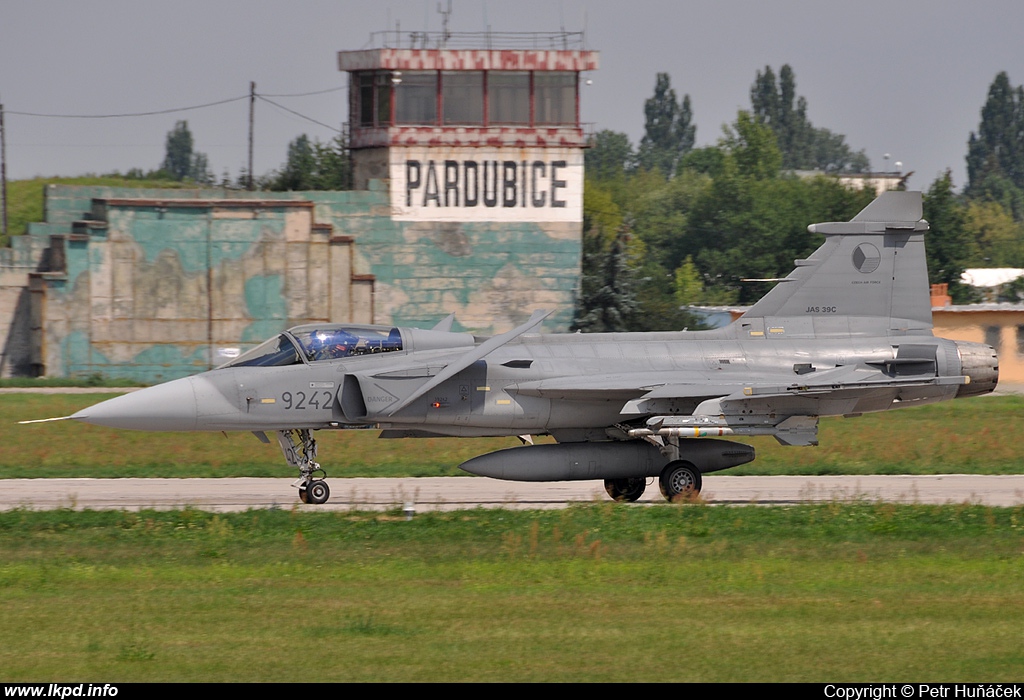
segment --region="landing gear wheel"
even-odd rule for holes
[[[291,485],[298,488],[300,502],[310,504],[322,504],[328,500],[331,491],[322,478],[328,476],[315,460],[317,453],[316,441],[309,429],[277,430],[277,439],[283,455],[289,466],[299,469],[299,478]],[[322,476],[318,479],[314,478],[315,473]]]
[[[661,473],[659,480],[659,485],[662,495],[670,502],[688,501],[694,499],[699,495],[702,485],[702,479],[700,471],[690,463],[681,461],[676,461],[668,464]]]
[[[641,497],[646,488],[646,478],[606,479],[604,483],[606,492],[613,500],[621,502],[635,502]]]
[[[300,499],[305,492],[306,503],[314,504],[322,504],[328,501],[330,494],[330,489],[325,481],[320,479],[309,482],[304,490],[300,489]]]

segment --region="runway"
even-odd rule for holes
[[[290,478],[182,479],[0,479],[0,511],[21,508],[39,510],[62,508],[104,510],[174,509],[187,507],[220,512],[265,508],[294,508],[305,511],[381,511],[410,508],[416,512],[483,508],[542,509],[563,508],[573,504],[608,501],[601,481],[538,483],[512,482],[470,477],[433,477],[425,478],[330,478],[331,501],[323,505],[301,505]],[[1024,505],[1024,475],[986,476],[971,475],[899,476],[739,476],[705,475],[702,497],[710,505],[783,504],[857,500],[905,503],[976,503],[994,506]],[[652,479],[638,504],[664,504],[656,482]]]

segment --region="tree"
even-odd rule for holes
[[[971,196],[993,198],[1007,205],[1021,198],[1020,191],[1024,189],[1024,88],[1012,86],[1006,72],[1000,72],[990,86],[987,99],[981,111],[981,120],[977,134],[973,132],[969,135],[967,162],[968,178],[967,193]],[[1022,212],[1015,211],[1019,219]],[[1018,191],[1013,192],[1008,184]]]
[[[186,121],[178,121],[173,129],[166,136],[166,153],[162,167],[173,179],[182,180],[191,173],[192,161],[193,138]]]
[[[318,141],[312,142],[304,133],[289,143],[286,162],[279,173],[270,178],[269,189],[277,191],[329,190],[343,190],[349,188],[350,161],[342,139],[339,137],[324,145]]]
[[[778,163],[778,149],[768,127],[741,115],[732,129],[734,136],[724,139],[720,147],[727,152],[724,168],[693,206],[686,219],[686,225],[674,243],[668,265],[675,269],[691,254],[704,282],[704,302],[716,299],[729,303],[752,303],[769,290],[771,282],[742,282],[743,279],[772,278],[784,276],[793,270],[793,260],[807,257],[820,243],[823,238],[807,233],[807,223],[821,221],[847,221],[874,198],[872,192],[847,188],[830,176],[806,179],[773,175],[771,163]]]
[[[693,119],[693,115],[691,103],[689,95],[685,93],[680,107],[679,114],[673,129],[676,147],[678,151],[679,157],[685,155],[691,151],[695,144],[695,139],[696,125],[692,123]]]
[[[622,177],[634,170],[636,157],[628,136],[624,133],[607,130],[601,130],[592,137],[585,155],[585,169],[587,177],[599,180],[608,180]]]
[[[735,165],[736,172],[742,176],[757,179],[766,179],[776,177],[783,162],[783,157],[771,130],[751,117],[750,113],[741,110],[734,125],[723,127],[724,136],[720,144]]]
[[[853,152],[845,142],[845,137],[823,128],[812,128],[811,151],[810,163],[818,170],[828,173],[846,172],[861,173],[870,171],[870,162],[864,150]]]
[[[1000,202],[989,200],[973,200],[967,202],[964,218],[964,224],[967,232],[974,241],[976,253],[975,257],[967,262],[973,267],[1024,267],[1024,224],[1016,221],[1008,210]]]
[[[587,332],[613,332],[629,330],[637,306],[634,287],[634,275],[630,265],[627,247],[631,234],[631,225],[627,220],[620,228],[606,253],[596,250],[584,256],[583,275],[581,281],[581,288],[572,329]]]
[[[351,160],[344,138],[340,134],[327,143],[314,142],[314,154],[317,164],[316,177],[313,182],[315,190],[347,190],[351,188]]]
[[[179,181],[188,178],[203,184],[210,184],[213,180],[213,176],[209,169],[208,160],[204,153],[193,153],[193,138],[186,121],[178,121],[173,129],[167,134],[164,161],[160,169],[171,178]]]
[[[795,76],[791,67],[787,63],[780,70],[778,83],[770,66],[766,66],[764,73],[758,71],[751,92],[752,113],[757,122],[768,126],[775,134],[782,157],[782,167],[789,170],[800,169],[820,170],[826,172],[864,172],[870,170],[870,163],[864,151],[853,152],[845,142],[845,137],[823,128],[815,128],[807,117],[807,102],[805,98],[796,96]]]
[[[675,270],[675,301],[682,306],[692,305],[703,301],[704,286],[702,278],[691,256],[687,256],[683,263]]]
[[[214,183],[214,177],[212,172],[209,168],[207,156],[203,153],[193,153],[190,169],[189,177],[198,184],[211,185]]]
[[[671,88],[669,74],[659,72],[656,77],[655,94],[645,102],[645,134],[641,141],[637,158],[640,167],[647,170],[657,168],[666,177],[671,177],[675,172],[678,161],[694,147],[696,126],[692,124],[692,110],[689,95],[685,95],[681,103],[677,102],[676,92]]]
[[[692,150],[681,158],[677,166],[677,171],[690,170],[710,176],[715,178],[722,173],[725,160],[725,153],[716,145]]]
[[[967,303],[973,300],[970,288],[960,282],[962,274],[972,259],[977,259],[978,255],[975,242],[967,230],[965,207],[954,195],[951,174],[949,170],[934,182],[924,198],[924,217],[930,224],[926,247],[929,279],[932,284],[947,283],[949,293],[955,303]]]
[[[1018,187],[1007,177],[998,171],[994,170],[984,174],[976,184],[966,186],[965,191],[966,196],[973,200],[997,203],[1007,211],[1011,213],[1015,220],[1024,222],[1024,189]]]
[[[770,66],[766,66],[764,73],[757,72],[751,91],[752,112],[756,121],[769,127],[775,135],[783,160],[783,166],[789,169],[801,168],[810,161],[811,127],[806,116],[806,99],[800,96],[794,107],[795,89],[795,76],[787,63],[781,68],[779,85],[776,84],[775,75]]]
[[[621,209],[615,200],[615,192],[608,182],[587,177],[584,184],[583,213],[583,229],[586,233],[582,242],[589,248],[584,250],[584,254],[607,250],[622,224],[623,216]]]
[[[278,180],[278,185],[272,189],[289,190],[309,190],[313,178],[316,165],[313,149],[306,134],[302,134],[289,143],[286,162]]]

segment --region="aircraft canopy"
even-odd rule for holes
[[[282,366],[403,350],[402,336],[398,328],[383,328],[324,323],[299,326],[265,342],[223,366],[226,367],[253,366]]]

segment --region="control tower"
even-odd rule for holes
[[[580,118],[580,73],[597,69],[598,52],[580,49],[583,34],[442,34],[385,32],[373,36],[380,48],[338,53],[339,69],[349,73],[350,139],[355,189],[365,189],[373,179],[387,181],[394,221],[477,222],[574,222],[578,231],[582,219],[583,151],[587,141]]]

